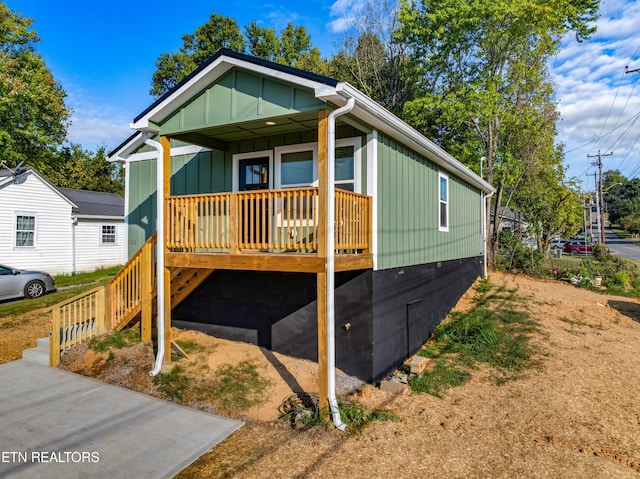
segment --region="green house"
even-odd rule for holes
[[[318,361],[322,368],[335,366],[366,381],[377,382],[417,351],[475,279],[483,274],[485,245],[484,222],[486,198],[495,190],[456,159],[349,84],[223,49],[133,120],[134,134],[109,154],[111,160],[126,164],[126,205],[129,253],[132,258],[158,232],[157,254],[162,256],[160,281],[166,286],[165,324],[196,329],[224,338],[251,342],[282,353]],[[162,191],[160,206],[157,191]]]

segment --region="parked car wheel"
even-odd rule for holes
[[[32,299],[45,295],[45,285],[39,281],[33,280],[26,284],[24,291],[25,297]]]
[[[572,257],[573,256],[577,256],[578,255],[578,251],[574,249],[572,249],[570,253]]]

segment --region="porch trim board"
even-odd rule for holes
[[[166,257],[166,266],[172,268],[190,268],[263,271],[296,272],[305,272],[316,273],[325,271],[326,258],[317,255],[297,253],[268,253],[252,252],[239,254],[219,253],[170,253]],[[344,254],[337,254],[335,258],[335,271],[361,270],[373,268],[373,256],[369,254],[356,255]]]

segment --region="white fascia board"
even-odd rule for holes
[[[135,151],[143,145],[143,138],[142,133],[138,132],[137,134],[119,148],[117,150],[113,151],[111,155],[107,157],[107,160],[111,162],[126,162],[129,156]]]
[[[38,172],[34,168],[29,168],[26,174],[32,174],[40,180],[43,184],[49,188],[56,194],[75,209],[78,206],[74,203],[61,192],[51,183]]]
[[[135,130],[153,133],[158,133],[157,127],[152,124],[166,119],[162,112],[173,112],[177,107],[186,103],[208,85],[232,68],[232,65],[222,56],[205,68],[199,72],[184,85],[175,91],[164,100],[158,104],[137,121],[130,125]]]
[[[335,90],[345,98],[352,97],[356,99],[356,106],[351,114],[369,123],[373,128],[381,131],[420,154],[439,166],[464,180],[480,190],[488,193],[495,192],[494,188],[458,160],[413,128],[347,83],[340,83]]]
[[[102,220],[115,221],[124,222],[124,216],[116,216],[98,215],[94,215],[80,214],[82,215],[75,214],[74,217],[78,219],[97,220]]]
[[[186,145],[178,147],[171,148],[170,153],[172,157],[180,155],[188,155],[211,151],[211,149],[195,145]],[[135,153],[125,157],[118,157],[122,160],[124,160],[129,163],[132,162],[148,160],[157,160],[157,151],[146,151],[148,152]]]

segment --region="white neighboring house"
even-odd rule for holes
[[[126,231],[124,221],[124,199],[117,194],[57,188],[32,168],[26,168],[23,173],[17,176],[10,170],[0,170],[0,263],[23,269],[36,269],[55,274],[91,271],[101,267],[113,266],[126,263]]]

